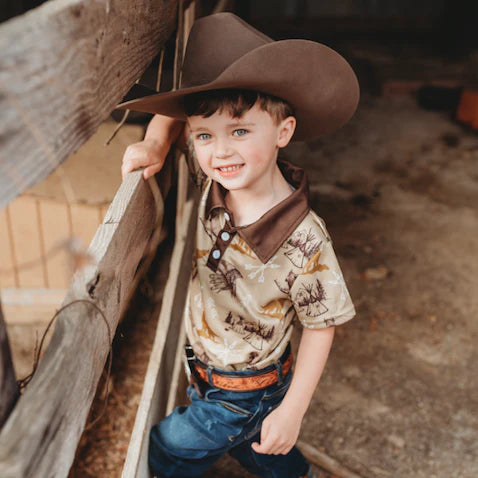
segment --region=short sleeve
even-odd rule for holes
[[[347,288],[330,239],[327,235],[321,243],[321,247],[300,271],[290,289],[289,294],[299,320],[303,326],[310,328],[324,328],[342,324],[355,316],[355,310]]]

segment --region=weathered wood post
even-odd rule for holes
[[[0,25],[0,104],[1,114],[0,206],[46,176],[90,137],[158,53],[176,26],[177,0],[52,0],[39,7]],[[157,243],[163,215],[163,191],[159,194],[155,180],[143,181],[141,170],[127,175],[87,251],[93,261],[76,273],[63,303],[65,307],[58,316],[51,341],[32,380],[6,420],[0,432],[0,474],[1,478],[67,477],[117,325],[137,284],[141,261]]]
[[[19,393],[16,381],[6,327],[2,311],[1,302],[0,305],[0,430],[8,417],[19,396]]]

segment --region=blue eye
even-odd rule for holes
[[[205,141],[206,140],[210,139],[211,135],[206,133],[202,133],[197,135],[197,139]]]
[[[248,130],[244,129],[236,129],[235,131],[234,129],[233,135],[238,136],[243,136],[248,133]]]

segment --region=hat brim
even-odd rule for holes
[[[249,52],[231,64],[213,81],[206,84],[181,88],[175,91],[151,94],[124,101],[117,108],[165,115],[186,121],[183,106],[183,99],[186,95],[207,90],[233,88],[254,90],[279,97],[285,100],[294,108],[297,121],[297,125],[293,140],[311,140],[339,129],[351,118],[357,108],[359,97],[359,88],[357,79],[351,67],[341,55],[324,45],[311,41],[298,39],[275,41],[259,47]]]

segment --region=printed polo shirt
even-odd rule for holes
[[[261,369],[278,359],[284,351],[290,339],[295,320],[310,328],[323,328],[341,324],[354,317],[355,311],[323,220],[310,209],[306,174],[303,170],[285,161],[278,162],[282,174],[294,190],[291,195],[268,211],[257,221],[247,226],[235,227],[233,213],[225,205],[226,190],[218,183],[207,177],[189,157],[188,161],[194,181],[201,189],[196,236],[196,244],[185,315],[187,337],[197,357],[205,363],[226,370]]]

